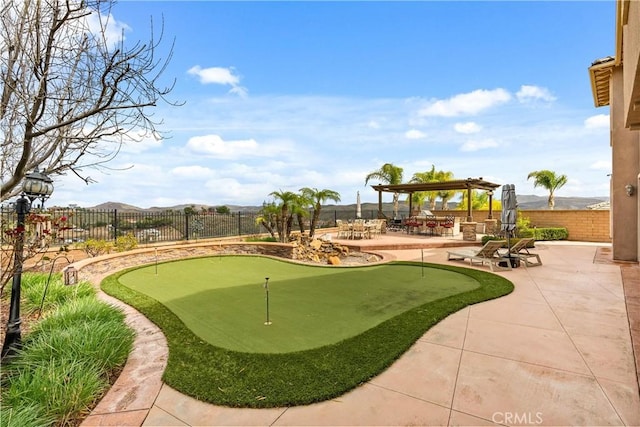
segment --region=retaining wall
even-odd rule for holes
[[[610,210],[519,210],[519,216],[530,220],[531,227],[563,227],[567,229],[569,234],[568,240],[577,241],[600,242],[611,242],[610,215]],[[447,211],[434,211],[434,215],[453,215],[466,220],[466,211],[454,210]],[[484,210],[473,210],[473,220],[476,222],[483,222],[488,216],[488,211]],[[502,212],[493,210],[493,218],[499,220]]]

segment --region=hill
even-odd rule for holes
[[[172,210],[183,211],[185,207],[195,206],[196,211],[210,206],[198,204],[184,204],[167,207],[153,207],[146,209],[122,203],[114,202],[106,202],[88,209],[108,210],[112,210],[116,209],[123,212],[158,212],[168,210]],[[609,201],[609,197],[556,197],[555,202],[555,210],[572,210],[585,209],[589,206],[606,201]],[[547,209],[547,196],[525,195],[517,195],[518,207],[522,210],[542,210]],[[347,212],[356,212],[356,207],[355,203],[346,205],[326,205],[322,208],[330,211]],[[225,205],[233,212],[256,212],[260,210],[261,206]],[[373,211],[377,211],[377,203],[362,203],[361,208],[363,213]],[[408,215],[408,206],[402,202],[400,204],[400,213],[404,215]],[[393,209],[392,203],[383,203],[383,211],[390,213]],[[457,203],[450,203],[449,209],[455,210]]]

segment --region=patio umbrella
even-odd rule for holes
[[[358,190],[357,194],[356,211],[356,218],[361,218],[362,216],[361,207],[361,203],[360,194]]]
[[[517,209],[517,201],[515,191],[515,186],[512,184],[507,184],[502,186],[502,195],[501,201],[502,205],[501,220],[501,230],[506,234],[508,247],[510,247],[510,238],[516,229]]]

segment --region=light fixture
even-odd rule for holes
[[[41,201],[41,209],[44,205],[44,201],[48,199],[53,192],[53,180],[45,174],[40,172],[37,166],[34,171],[25,176],[22,188],[24,195],[32,202],[38,197]]]
[[[632,184],[628,184],[626,185],[625,186],[625,191],[627,195],[627,196],[631,197],[635,192],[635,188]]]
[[[53,181],[47,175],[42,173],[36,168],[34,171],[26,175],[22,186],[22,193],[15,203],[15,208],[17,217],[16,226],[17,233],[14,244],[14,259],[9,318],[7,324],[5,337],[0,356],[3,359],[14,356],[21,347],[21,335],[20,298],[23,257],[25,222],[26,216],[30,211],[32,202],[38,197],[41,201],[41,209],[44,205],[44,201],[49,198],[53,191]]]

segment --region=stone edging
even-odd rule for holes
[[[104,293],[100,288],[101,281],[109,275],[126,268],[158,262],[204,256],[231,254],[256,254],[290,259],[294,245],[264,242],[210,242],[142,248],[130,251],[81,260],[70,265],[78,269],[79,279],[91,281],[97,289],[99,298],[122,309],[126,316],[126,322],[136,333],[132,351],[120,376],[87,418],[83,422],[81,426],[119,425],[142,426],[162,387],[162,376],[167,364],[168,350],[166,338],[160,329],[143,315],[132,307]],[[389,257],[370,251],[382,258],[382,262],[389,261]]]

